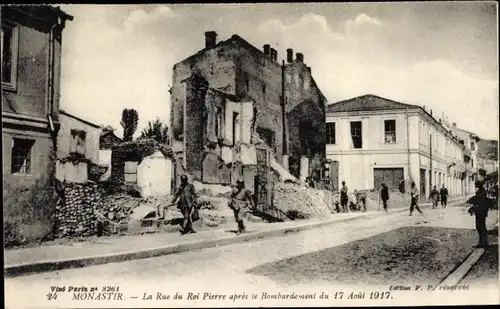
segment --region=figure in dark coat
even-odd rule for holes
[[[389,191],[387,185],[384,183],[382,183],[382,188],[380,194],[381,199],[383,204],[383,207],[386,212],[388,211],[387,201],[389,200]]]
[[[181,183],[179,187],[174,194],[172,201],[172,204],[177,202],[177,207],[181,212],[184,218],[181,233],[186,234],[195,233],[192,226],[194,213],[197,211],[196,206],[196,194],[194,186],[188,182],[188,179],[186,175],[182,175],[180,179]]]
[[[437,208],[439,199],[439,192],[436,187],[437,186],[434,186],[430,193],[430,195],[429,197],[432,203],[432,209],[433,209]]]
[[[447,205],[448,191],[444,184],[443,183],[441,190],[440,188],[440,192],[441,204],[443,208],[446,208]]]
[[[475,196],[474,196],[467,201],[468,204],[472,204],[468,211],[471,216],[475,214],[475,219],[476,229],[478,233],[479,239],[478,245],[475,247],[480,248],[486,248],[488,245],[487,235],[486,220],[491,201],[487,196],[487,193],[483,186],[482,181],[476,181],[475,185],[477,189]]]

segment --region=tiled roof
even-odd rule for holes
[[[404,109],[411,109],[420,108],[420,106],[402,103],[394,101],[384,98],[369,94],[334,103],[327,106],[326,111],[327,113],[338,112],[365,111],[389,110]]]

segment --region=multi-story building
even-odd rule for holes
[[[57,8],[46,5],[39,6],[2,6],[1,10],[2,64],[2,103],[3,175],[4,183],[14,183],[22,185],[35,179],[47,172],[51,161],[51,155],[57,144],[57,137],[59,109],[61,57],[61,40],[66,21],[74,19]]]
[[[326,152],[327,158],[337,163],[332,165],[338,167],[338,181],[346,181],[350,190],[359,189],[380,189],[382,183],[386,183],[390,189],[397,189],[403,181],[407,184],[411,180],[419,186],[422,196],[428,196],[431,188],[445,184],[452,195],[464,194],[465,188],[464,174],[465,170],[464,155],[465,146],[444,126],[441,119],[435,119],[431,113],[419,106],[401,103],[372,95],[365,95],[328,105],[326,116]],[[340,187],[338,182],[335,188]]]
[[[304,63],[304,54],[298,53],[293,58],[293,50],[288,49],[286,62],[279,63],[277,51],[268,44],[264,45],[261,51],[237,35],[217,44],[215,31],[205,32],[205,48],[173,66],[173,85],[171,91],[171,108],[172,148],[178,150],[184,167],[199,180],[210,183],[227,183],[235,179],[229,172],[208,171],[218,164],[221,170],[233,161],[231,153],[237,149],[236,144],[250,145],[255,143],[256,135],[270,148],[278,163],[289,169],[294,176],[304,178],[311,174],[320,177],[324,158],[325,146],[324,142],[325,130],[324,121],[326,100],[313,79],[310,68]]]

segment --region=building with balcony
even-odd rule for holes
[[[326,111],[326,157],[334,162],[333,167],[337,168],[338,180],[334,187],[339,188],[341,181],[345,181],[350,189],[380,189],[382,183],[386,183],[390,189],[397,189],[402,182],[414,181],[420,189],[422,196],[428,196],[433,185],[446,185],[451,195],[464,194],[466,187],[464,154],[465,146],[446,128],[441,119],[435,119],[431,113],[419,106],[402,103],[372,95],[365,95],[328,105]]]

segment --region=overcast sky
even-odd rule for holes
[[[286,55],[286,47],[303,53],[305,63],[312,67],[313,76],[330,103],[370,93],[405,103],[424,105],[440,117],[442,112],[460,127],[478,134],[482,137],[498,139],[498,99],[497,12],[496,3],[442,3],[356,3],[303,4],[137,5],[66,5],[61,8],[75,17],[68,23],[63,35],[62,108],[98,124],[111,125],[121,134],[120,119],[123,108],[135,108],[139,113],[139,128],[158,117],[168,121],[170,100],[168,90],[172,80],[172,68],[174,64],[186,58],[204,47],[204,32],[213,30],[218,33],[218,40],[226,40],[233,34],[238,34],[259,48],[268,43],[277,50],[280,62]]]

